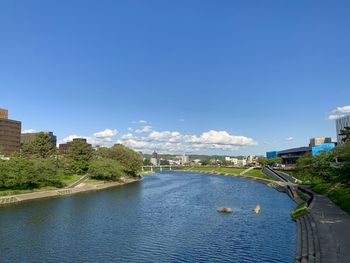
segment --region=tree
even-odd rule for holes
[[[150,161],[150,158],[145,158],[143,161],[143,165],[145,166],[149,166],[152,165]]]
[[[122,164],[126,173],[131,176],[136,176],[141,170],[141,169],[143,162],[142,156],[141,154],[130,149],[121,144],[116,144],[109,148],[103,147],[99,148],[97,152],[99,156],[103,157],[104,158],[115,160]]]
[[[48,158],[54,154],[56,150],[54,145],[53,145],[51,141],[51,137],[48,133],[40,132],[34,138],[34,139],[29,142],[22,145],[22,154],[27,157],[40,158]]]
[[[257,162],[262,166],[266,166],[268,163],[268,159],[265,157],[258,157]]]
[[[77,174],[81,174],[86,173],[89,167],[89,162],[93,155],[93,153],[92,146],[84,141],[76,140],[75,140],[71,142],[68,153],[67,158],[68,156],[69,161],[71,161],[71,170]]]
[[[97,179],[100,180],[109,180],[114,181],[125,175],[122,165],[117,161],[109,159],[102,158],[98,158],[91,161],[88,172],[91,178]]]
[[[344,128],[340,130],[339,136],[343,137],[342,138],[342,141],[345,142],[350,141],[350,127],[347,126],[345,127]]]
[[[282,164],[282,160],[283,161],[281,157],[273,157],[275,158],[267,159],[267,164],[269,165],[278,164]]]
[[[340,163],[339,163],[337,171],[338,177],[338,179],[342,182],[346,184],[350,184],[350,141],[348,141],[342,145],[335,148],[335,155]]]
[[[32,159],[17,157],[11,157],[11,160],[0,160],[0,189],[30,189],[37,188],[45,186],[56,186],[60,187],[62,184],[59,179],[60,179],[60,174],[56,167],[53,159]]]
[[[303,156],[298,159],[296,163],[296,168],[299,174],[300,174],[304,177],[309,178],[313,182],[314,182],[319,180],[329,182],[334,179],[335,173],[335,169],[333,164],[334,162],[334,151],[322,151],[318,156],[312,156],[311,153],[307,153]]]

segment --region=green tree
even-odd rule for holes
[[[145,158],[143,161],[143,165],[145,166],[149,166],[152,165],[150,161],[150,158]]]
[[[342,136],[342,141],[345,142],[350,141],[350,127],[347,126],[342,129],[340,131],[339,135]]]
[[[275,158],[267,159],[267,164],[269,165],[278,164],[282,164],[282,160],[283,161],[281,157],[273,157]]]
[[[348,141],[342,145],[335,148],[335,157],[338,159],[339,163],[336,170],[337,170],[337,174],[339,181],[349,185],[350,183],[350,141]]]
[[[55,146],[51,143],[51,137],[48,133],[40,132],[34,138],[34,139],[27,143],[24,143],[21,148],[22,148],[22,154],[27,157],[38,158],[48,158],[54,154],[56,150]]]
[[[67,156],[69,160],[68,161],[70,164],[71,171],[78,174],[83,174],[87,172],[89,167],[89,162],[93,155],[93,150],[91,145],[83,141],[77,140],[75,140],[71,142],[71,143],[68,154]]]
[[[59,187],[63,185],[60,181],[60,174],[56,167],[53,159],[32,159],[17,157],[11,157],[9,161],[0,160],[0,189],[30,189],[37,188],[45,186],[57,186]]]
[[[115,181],[119,179],[121,177],[125,175],[124,171],[122,166],[118,161],[109,159],[102,158],[98,158],[91,161],[88,172],[91,178],[97,179],[100,180],[108,180]]]
[[[329,182],[333,180],[335,175],[334,160],[334,151],[324,151],[316,156],[312,156],[311,153],[307,153],[303,156],[297,160],[296,165],[297,172],[303,176],[303,177],[308,179],[312,182],[316,182],[321,181]]]
[[[122,164],[126,173],[131,176],[136,176],[141,172],[141,168],[143,163],[142,155],[141,154],[130,149],[121,144],[116,144],[109,148],[103,147],[102,147],[98,149],[98,155],[104,158],[109,159],[115,160]]]
[[[268,163],[268,159],[265,157],[259,157],[257,160],[258,163],[262,166],[266,166]]]

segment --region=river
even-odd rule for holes
[[[50,199],[46,199],[13,205],[0,208],[0,262],[160,262],[285,262],[294,262],[296,243],[296,225],[291,219],[289,214],[296,204],[287,196],[263,184],[239,178],[217,175],[167,171],[145,176],[143,180],[132,184],[97,192],[92,192]],[[233,213],[223,214],[217,212],[218,207],[233,207]],[[257,216],[253,210],[258,203],[261,207],[261,213]]]

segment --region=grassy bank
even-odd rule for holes
[[[52,186],[43,186],[43,187],[28,189],[1,189],[0,192],[0,196],[5,196],[21,194],[29,193],[34,192],[44,191],[48,190],[63,189],[61,188],[60,188]],[[62,182],[62,185],[67,186],[80,179],[81,176],[79,175],[74,174],[72,175],[65,175],[60,178],[60,182]]]
[[[246,168],[223,167],[209,167],[205,166],[207,167],[187,167],[182,170],[188,170],[202,172],[206,172],[223,173],[235,175],[239,175],[242,172],[246,170]],[[262,172],[260,168],[255,168],[255,169],[248,171],[245,175],[262,178],[267,179],[271,179],[271,178],[267,176]]]
[[[341,209],[350,214],[350,187],[344,185],[332,183],[318,183],[320,184],[315,184],[311,186],[311,189],[315,192],[319,194],[325,195],[332,201],[341,208]]]

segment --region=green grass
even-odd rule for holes
[[[338,205],[341,209],[350,214],[350,187],[341,187],[329,193],[328,196],[334,203]]]
[[[217,172],[224,173],[235,174],[237,175],[243,171],[247,169],[243,168],[223,167],[189,167],[187,168],[182,169],[185,170],[199,171],[208,172]]]
[[[81,177],[81,175],[71,174],[73,175],[65,175],[61,178],[61,182],[65,185],[68,185],[74,182],[79,180]]]
[[[318,183],[320,184],[315,184],[311,186],[311,190],[312,190],[317,193],[323,195],[327,194],[334,185],[334,183]]]
[[[190,167],[182,169],[185,170],[197,171],[208,172],[225,173],[227,174],[238,175],[242,172],[246,170],[248,168],[243,168],[225,167]],[[256,168],[246,173],[245,175],[256,177],[268,179],[272,179],[263,173],[262,172],[260,168]]]
[[[293,220],[297,220],[296,219],[305,215],[308,214],[308,210],[306,206],[306,202],[302,202],[304,203],[300,203],[290,214]]]
[[[261,178],[273,180],[277,180],[275,179],[270,177],[264,174],[260,168],[254,168],[254,169],[246,173],[245,175],[247,175]]]
[[[0,190],[0,196],[5,196],[21,194],[36,192],[50,190],[61,189],[53,186],[45,186],[45,187],[30,189],[12,189]],[[62,176],[61,181],[66,186],[80,179],[81,175],[77,175],[73,174],[75,175],[66,175]]]

